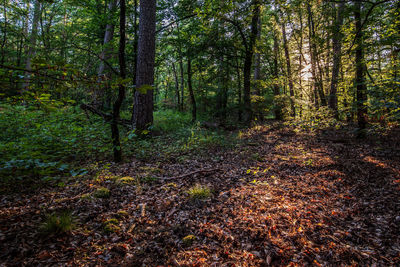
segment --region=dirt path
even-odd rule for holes
[[[29,265],[103,265],[156,266],[160,265],[185,266],[209,266],[324,265],[400,265],[400,135],[398,130],[379,140],[357,141],[338,131],[315,134],[298,133],[280,128],[259,127],[248,131],[243,137],[244,144],[229,151],[210,150],[206,153],[194,154],[179,160],[172,155],[157,162],[145,162],[133,161],[120,167],[100,168],[88,178],[71,181],[60,189],[44,189],[29,195],[9,195],[0,197],[0,263],[6,266]],[[40,234],[39,227],[45,214],[66,209],[71,210],[77,224],[70,234],[47,237]],[[212,195],[204,200],[188,198],[187,189],[197,183],[212,189]],[[202,169],[220,169],[209,173],[199,173],[179,179],[164,181],[153,177],[171,177]],[[107,187],[111,193],[109,198],[94,198],[89,195],[99,187]],[[104,230],[110,222],[114,225],[110,232]]]

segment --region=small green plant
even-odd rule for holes
[[[71,213],[69,212],[63,212],[59,214],[53,213],[47,216],[46,217],[44,221],[40,227],[41,232],[46,235],[57,235],[69,232],[70,231],[75,227],[74,219]]]
[[[103,230],[107,233],[112,233],[120,231],[120,227],[118,226],[119,222],[117,219],[112,218],[107,220],[103,223]]]
[[[187,192],[189,196],[190,199],[196,200],[200,200],[209,198],[211,195],[211,191],[207,186],[199,185],[201,184],[196,184],[196,185],[190,188]]]
[[[111,194],[109,189],[102,187],[100,188],[99,188],[95,191],[93,192],[93,196],[97,198],[109,198]]]
[[[137,179],[136,179],[132,177],[126,176],[127,177],[123,177],[116,180],[116,183],[120,185],[128,185],[137,183]]]
[[[157,181],[158,179],[157,177],[151,176],[144,176],[146,177],[141,177],[140,180],[141,182],[146,183],[152,183]]]
[[[196,236],[192,235],[189,235],[185,236],[182,240],[183,244],[188,247],[189,246],[191,246],[197,238]]]
[[[80,197],[80,199],[84,200],[88,200],[92,199],[92,198],[91,194],[87,193],[86,194],[82,194]]]

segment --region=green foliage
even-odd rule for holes
[[[187,190],[187,193],[190,199],[193,200],[201,200],[209,198],[211,195],[211,191],[207,186],[199,185],[201,184],[197,184]]]
[[[107,156],[111,149],[107,136],[109,131],[104,122],[96,118],[88,119],[81,111],[71,107],[64,107],[48,112],[28,106],[14,106],[3,104],[0,107],[0,173],[7,178],[34,178],[47,179],[62,175],[68,175],[75,176],[84,175],[87,171],[78,166],[73,166],[79,161],[97,157],[101,155]]]
[[[57,213],[53,213],[47,216],[46,217],[44,221],[40,227],[40,231],[45,235],[57,235],[61,234],[66,233],[72,230],[75,226],[74,218],[73,217],[71,213],[71,212],[66,211],[58,214]]]
[[[103,223],[103,228],[104,232],[109,233],[114,233],[120,231],[119,222],[117,219],[112,218],[107,220]]]

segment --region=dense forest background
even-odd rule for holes
[[[336,121],[357,122],[360,130],[365,129],[368,122],[379,122],[384,124],[400,119],[399,64],[399,4],[395,1],[230,1],[158,1],[156,14],[157,28],[152,30],[152,17],[143,16],[143,30],[156,40],[156,58],[153,51],[138,50],[140,5],[137,0],[121,4],[117,1],[4,1],[1,6],[1,45],[0,74],[2,103],[37,108],[48,111],[63,107],[80,105],[84,109],[95,113],[110,121],[115,120],[132,128],[144,129],[153,124],[153,111],[174,110],[182,112],[191,111],[192,120],[215,121],[223,125],[248,125],[255,120],[262,121],[268,118],[285,119],[296,119],[307,123],[334,118]],[[154,66],[138,65],[138,57],[145,61],[155,61]],[[138,74],[150,77],[146,82],[136,80]],[[139,101],[142,94],[147,94],[152,100]],[[113,141],[120,134],[113,129]],[[135,116],[134,106],[141,113]],[[120,110],[125,121],[120,121]],[[114,141],[114,147],[119,145],[119,141]]]
[[[157,0],[0,0],[0,265],[11,266],[19,265],[44,266],[50,265],[185,266],[270,266],[325,265],[398,266],[400,262],[400,56],[400,2],[395,0]]]

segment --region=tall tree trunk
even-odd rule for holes
[[[338,7],[337,12],[334,28],[334,32],[332,40],[333,44],[333,60],[332,75],[330,91],[329,102],[329,106],[333,111],[335,116],[338,120],[338,107],[337,90],[339,73],[341,60],[342,36],[341,29],[343,22],[343,15],[345,6],[345,2],[341,2]]]
[[[307,3],[308,18],[309,36],[309,44],[311,60],[311,66],[312,74],[314,82],[315,100],[316,107],[318,108],[318,95],[319,97],[321,102],[320,102],[322,106],[326,106],[327,105],[325,95],[323,89],[321,69],[319,64],[318,63],[317,47],[315,41],[315,33],[313,16],[310,3]],[[319,70],[319,73],[317,73],[317,66]]]
[[[195,122],[197,118],[196,119],[197,111],[196,102],[192,86],[192,74],[191,61],[190,56],[188,56],[187,61],[187,66],[188,84],[188,88],[191,100],[192,112],[192,122]]]
[[[184,72],[183,61],[182,57],[180,57],[179,61],[180,73],[180,79],[181,85],[180,83],[181,89],[181,103],[180,110],[183,111],[184,111],[184,79]],[[182,56],[181,52],[179,52],[180,54]]]
[[[37,0],[36,0],[34,6],[34,12],[33,16],[32,27],[30,36],[28,52],[26,60],[25,69],[27,70],[24,75],[25,79],[23,86],[23,91],[27,91],[29,88],[31,75],[29,71],[31,71],[32,70],[31,61],[34,56],[36,52],[36,44],[38,32],[38,26],[41,10],[41,3]]]
[[[180,109],[180,97],[179,86],[179,82],[177,72],[175,65],[175,63],[172,63],[172,67],[174,75],[175,83],[175,92],[177,103],[177,107],[179,111]]]
[[[365,75],[365,70],[366,66],[364,60],[363,34],[362,27],[361,10],[362,4],[362,0],[355,0],[354,9],[355,24],[356,28],[355,44],[356,46],[355,55],[356,75],[355,79],[356,87],[357,113],[358,129],[362,130],[366,128],[367,120],[366,122],[367,108],[366,104],[367,98],[367,91]],[[363,131],[359,132],[359,137],[363,137]]]
[[[113,145],[114,161],[117,162],[121,162],[122,158],[122,153],[119,134],[118,121],[120,117],[120,109],[123,101],[125,97],[125,84],[121,83],[118,90],[118,96],[113,106],[112,120],[111,124],[111,128]],[[120,0],[120,35],[119,50],[118,57],[119,55],[120,76],[122,80],[126,79],[126,68],[125,55],[126,35],[125,31],[126,25],[126,7],[125,0]]]
[[[287,74],[289,89],[290,96],[291,112],[291,117],[295,117],[296,111],[295,113],[294,94],[294,90],[292,74],[290,57],[289,50],[287,42],[286,31],[285,22],[282,22],[281,26],[282,30],[283,40],[283,44],[286,60],[286,64]]]
[[[238,56],[236,56],[236,66],[238,87],[237,89],[238,91],[238,121],[241,122],[242,120],[242,88],[241,81],[240,68]]]
[[[260,8],[261,4],[260,0],[254,0],[253,4],[252,19],[251,26],[251,30],[248,43],[246,48],[244,66],[243,65],[244,83],[243,81],[244,87],[244,94],[243,98],[244,106],[243,118],[245,123],[249,126],[253,118],[253,114],[251,104],[251,99],[250,95],[251,87],[251,74],[252,60],[254,52],[255,43],[257,35],[258,29],[258,22],[260,14]]]
[[[255,55],[254,72],[254,84],[255,88],[254,93],[259,96],[261,96],[261,89],[259,83],[260,78],[261,80],[261,54],[257,51]],[[261,37],[261,20],[259,17],[258,24],[257,41],[259,41]]]
[[[104,62],[110,59],[112,50],[109,46],[113,38],[115,25],[112,20],[113,14],[114,9],[116,8],[117,0],[112,0],[108,6],[108,22],[105,31],[103,41],[103,47],[102,51],[100,55],[100,62],[97,73],[99,83],[107,79],[103,78],[106,76],[105,71],[106,66]],[[103,108],[104,96],[106,89],[103,84],[100,84],[98,88],[95,91],[93,97],[93,105],[97,108]]]
[[[156,0],[140,0],[139,38],[138,43],[138,61],[136,69],[137,76],[136,77],[136,88],[134,106],[133,119],[132,121],[137,130],[143,130],[153,123],[153,95],[154,77],[155,55],[155,39],[156,17]]]
[[[275,106],[274,111],[276,120],[281,120],[282,118],[282,110],[281,106],[280,101],[278,98],[280,94],[280,89],[278,80],[279,78],[279,67],[278,63],[279,51],[279,47],[278,38],[275,32],[274,34],[274,59],[273,72],[274,78],[273,91],[275,99]]]

